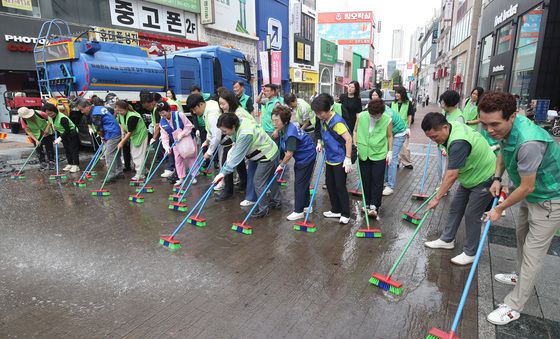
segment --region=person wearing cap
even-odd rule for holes
[[[109,167],[115,157],[115,154],[120,152],[118,146],[121,140],[121,129],[116,119],[106,107],[99,106],[95,106],[90,102],[82,98],[75,104],[82,114],[86,116],[91,116],[92,122],[96,129],[98,134],[102,139],[104,143],[104,154],[107,166]],[[112,167],[108,180],[111,182],[124,177],[123,170],[123,165],[118,154],[116,159]]]
[[[49,121],[57,132],[57,138],[54,142],[56,145],[62,141],[64,148],[68,165],[62,169],[66,171],[73,173],[80,171],[79,164],[79,151],[80,141],[78,131],[75,125],[66,115],[59,111],[55,105],[51,103],[45,103],[42,109],[48,116]]]
[[[487,320],[496,325],[504,325],[519,318],[529,298],[534,295],[535,285],[543,268],[551,242],[560,228],[560,146],[548,132],[517,112],[516,99],[511,93],[492,92],[484,94],[478,105],[480,123],[492,138],[499,141],[500,147],[490,189],[491,195],[499,196],[503,172],[507,171],[509,179],[515,188],[504,201],[489,212],[489,219],[493,223],[499,220],[504,210],[519,203],[518,215],[516,219],[517,255],[516,272],[495,274],[494,279],[501,283],[514,286],[512,291],[504,298],[504,302],[487,316]],[[550,266],[546,268],[555,272],[558,267]]]
[[[40,163],[40,170],[44,171],[48,169],[54,170],[55,166],[55,154],[53,145],[54,141],[53,133],[48,121],[48,116],[46,113],[33,110],[26,107],[20,107],[18,110],[18,115],[20,119],[20,124],[37,149],[37,153]],[[45,151],[46,153],[46,159],[45,156]]]

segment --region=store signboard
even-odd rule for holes
[[[214,23],[207,26],[207,27],[224,32],[237,35],[248,38],[258,39],[256,32],[256,17],[255,0],[234,1],[226,0],[213,0],[214,12]]]
[[[214,0],[201,0],[201,23],[205,25],[207,24],[211,24],[215,23],[214,2]]]
[[[320,62],[326,64],[334,65],[336,63],[338,54],[338,45],[330,41],[323,39],[321,39],[321,47]]]
[[[200,0],[145,0],[145,1],[162,5],[169,7],[178,9],[194,13],[200,13]]]
[[[138,32],[112,28],[92,26],[94,31],[90,33],[89,39],[94,39],[103,42],[114,42],[127,45],[134,46],[138,45]]]
[[[2,6],[5,7],[17,9],[27,11],[33,11],[32,4],[32,0],[2,0]]]

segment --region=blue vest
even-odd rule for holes
[[[92,116],[101,116],[101,119],[103,131],[103,138],[107,140],[116,139],[121,137],[121,130],[119,124],[115,118],[108,109],[102,106],[94,106],[91,112]]]
[[[173,133],[175,130],[184,128],[184,125],[182,121],[179,117],[179,116],[178,112],[174,111],[172,112],[171,113],[171,121],[172,119],[171,125],[167,120],[167,119],[162,118],[160,121],[160,127],[164,129],[167,133],[171,144],[174,142]]]
[[[315,144],[306,132],[297,127],[292,123],[290,122],[286,127],[285,133],[280,140],[280,145],[283,151],[286,152],[286,142],[289,137],[295,137],[297,140],[297,146],[295,151],[293,155],[295,162],[296,167],[304,166],[315,160],[316,156]]]
[[[325,151],[326,153],[326,161],[333,163],[342,163],[346,156],[345,142],[343,138],[334,131],[333,128],[337,123],[341,123],[348,127],[345,121],[342,117],[337,114],[334,114],[330,121],[326,130],[325,129],[325,122],[321,120],[321,133]]]

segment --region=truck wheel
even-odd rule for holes
[[[556,126],[558,127],[554,127],[551,131],[553,136],[560,137],[560,126]]]
[[[11,125],[10,123],[10,128],[12,133],[17,134],[20,132],[21,128],[22,127],[18,124],[16,124],[12,123]]]

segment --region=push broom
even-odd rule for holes
[[[137,170],[136,173],[138,175],[143,176],[144,172],[144,169],[151,150],[152,148],[150,144],[148,147],[147,154],[146,154],[143,162],[140,168],[140,170]],[[143,179],[139,179],[137,180],[130,180],[129,182],[129,186],[137,187],[142,185],[144,182],[144,180]],[[157,155],[154,155],[154,159],[155,157]]]
[[[201,149],[194,163],[191,167],[183,182],[179,188],[179,193],[171,194],[168,199],[170,202],[167,209],[185,212],[187,211],[187,204],[183,202],[187,199],[185,197],[187,192],[192,185],[195,179],[194,175],[198,170],[201,164],[202,160],[202,149]],[[187,181],[189,182],[185,190],[181,190]]]
[[[316,190],[314,189],[311,194],[310,202],[306,211],[305,218],[303,222],[294,222],[293,229],[297,231],[312,233],[316,232],[316,225],[309,222],[309,215],[312,209],[313,202],[316,195]],[[315,188],[319,185],[321,175],[326,159],[325,152],[323,152],[320,165],[318,174],[315,180]]]
[[[184,182],[180,187],[174,186],[173,191],[176,195],[180,195],[184,193],[183,186]],[[205,162],[206,161],[202,158],[201,157],[200,163],[196,165],[197,171],[200,173],[202,173]],[[208,166],[213,163],[214,160],[218,153],[219,149],[219,147],[217,147],[214,151],[212,157],[208,162]],[[191,173],[194,179],[196,172]]]
[[[150,181],[153,177],[159,168],[167,158],[169,155],[167,152],[162,158],[158,164],[153,170],[147,178],[142,187],[136,189],[136,194],[133,194],[129,195],[128,200],[135,203],[140,203],[144,202],[144,196],[140,195],[140,193],[150,193],[154,192],[154,190],[152,186],[147,186]],[[171,145],[170,149],[174,147],[176,143],[176,141]]]
[[[402,284],[399,282],[392,279],[392,275],[397,268],[416,236],[419,232],[430,213],[431,209],[430,208],[423,216],[419,224],[418,225],[394,264],[386,275],[382,275],[378,273],[374,272],[369,280],[370,283],[396,295],[400,295],[402,292]]]
[[[279,172],[275,172],[272,178],[257,200],[245,218],[241,223],[232,223],[231,229],[239,233],[250,235],[252,234],[252,227],[246,224],[249,218],[252,214],[262,199],[267,193],[271,186],[276,180]]]
[[[221,147],[216,147],[213,156],[210,161],[206,167],[207,168],[200,168],[200,170],[199,170],[202,176],[208,177],[212,177],[213,176],[213,172],[210,168],[214,161],[218,153],[218,149]]]
[[[110,192],[104,188],[115,162],[118,157],[119,153],[120,152],[116,151],[114,156],[108,169],[101,186],[99,189],[95,190],[91,190],[91,195],[94,196],[109,196]]]
[[[365,218],[367,227],[366,229],[359,229],[356,233],[356,237],[363,238],[382,238],[381,229],[370,229],[368,210],[367,209],[364,190],[362,188],[361,194],[363,205],[363,210],[365,214]],[[360,167],[360,161],[358,157],[357,162],[357,166],[359,182],[359,185],[362,186],[362,179]]]
[[[182,229],[197,208],[206,198],[208,196],[212,193],[215,184],[211,184],[207,191],[205,193],[194,206],[191,211],[182,221],[177,227],[171,235],[160,236],[160,244],[171,249],[177,249],[181,247],[180,241],[179,241],[174,238],[178,232]]]
[[[207,191],[199,203],[198,210],[194,216],[193,216],[191,212],[191,216],[187,218],[187,222],[195,226],[201,227],[205,227],[207,224],[206,219],[201,217],[200,216],[201,213],[208,200],[211,195],[212,191]],[[216,184],[212,184],[212,190],[215,185]],[[197,207],[197,206],[196,205],[193,209],[194,211]]]
[[[93,170],[98,163],[101,158],[102,158],[104,150],[104,145],[102,142],[98,147],[102,149],[99,154],[99,155],[95,161],[93,163],[90,168],[86,173],[84,177],[86,179],[89,181],[93,181],[94,180],[93,177],[96,176],[97,176],[97,172]]]
[[[156,148],[153,159],[152,159],[150,167],[147,173],[147,177],[149,177],[151,175],[152,171],[153,168],[156,160],[159,149],[161,145],[161,139],[159,139],[158,142],[158,144]]]
[[[285,170],[283,170],[280,176],[277,180],[277,183],[281,186],[279,187],[284,188],[288,186],[288,184],[287,180],[284,180],[283,177],[285,173]],[[280,157],[280,153],[282,152],[278,152],[279,158],[278,156],[279,161],[281,161]]]
[[[434,198],[437,193],[439,189],[440,188],[436,188],[436,190],[412,213],[408,212],[404,212],[400,215],[404,220],[416,225],[418,225],[423,216],[416,214],[427,204]]]
[[[470,288],[480,259],[491,224],[489,219],[486,224],[479,242],[474,261],[472,265],[464,288],[462,294],[451,328],[450,332],[445,332],[434,327],[429,332],[427,339],[457,339],[459,338],[456,333]],[[492,205],[492,210],[498,204],[499,197],[494,197]]]
[[[67,175],[59,173],[59,167],[58,148],[59,150],[58,144],[60,143],[56,143],[55,146],[55,156],[56,160],[55,164],[56,172],[55,174],[49,176],[49,180],[62,180],[67,178]],[[54,133],[55,140],[58,138],[56,129],[55,128]]]
[[[88,164],[78,180],[74,181],[73,185],[79,187],[86,187],[86,183],[84,180],[86,173],[90,170],[93,163],[96,163],[97,158],[100,156],[101,152],[101,147],[98,147],[97,151],[96,151]]]
[[[37,144],[25,161],[21,168],[15,173],[11,175],[11,179],[16,180],[24,180],[25,176],[23,175],[23,171],[28,162],[41,144],[42,138],[43,140],[44,135],[42,135],[38,140]]]
[[[414,193],[412,194],[412,198],[418,200],[425,200],[429,197],[424,191],[425,182],[427,174],[427,172],[429,161],[431,150],[432,140],[430,139],[428,144],[424,167],[423,171],[423,175],[421,181],[420,193]]]

